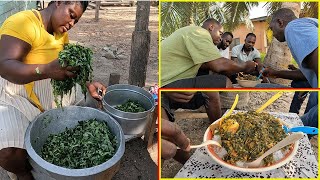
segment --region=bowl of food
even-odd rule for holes
[[[257,81],[257,77],[252,75],[246,74],[242,74],[242,76],[238,76],[236,79],[239,85],[243,87],[255,87],[256,85],[261,83],[262,81],[262,79],[258,79]]]
[[[247,112],[239,112],[224,119],[221,118],[210,125],[207,129],[204,135],[203,141],[212,140],[212,139],[218,141],[222,147],[212,146],[206,146],[206,150],[211,158],[219,164],[233,170],[245,172],[260,172],[272,170],[282,166],[290,161],[296,153],[298,148],[298,141],[285,147],[278,151],[266,157],[260,166],[252,168],[245,167],[245,163],[254,161],[269,149],[288,136],[282,127],[282,125],[287,125],[284,121],[264,112],[259,113],[252,111]]]

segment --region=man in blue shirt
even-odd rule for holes
[[[280,42],[287,42],[289,48],[293,56],[299,67],[299,69],[290,71],[284,70],[277,71],[270,68],[266,68],[264,72],[264,76],[270,76],[294,80],[307,80],[312,88],[318,88],[318,20],[313,18],[297,18],[291,10],[286,8],[282,8],[277,11],[273,14],[272,19],[270,24],[270,28],[273,32],[273,36]],[[309,101],[307,106],[305,115],[301,117],[304,124],[305,125],[317,127],[318,125],[318,96],[316,92],[310,94]]]

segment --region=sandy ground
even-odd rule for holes
[[[136,7],[103,7],[103,10],[100,10],[100,18],[98,22],[94,21],[95,10],[88,10],[85,12],[80,20],[69,33],[70,40],[79,42],[93,50],[94,54],[94,61],[93,66],[94,72],[94,79],[107,85],[109,80],[109,73],[117,73],[121,74],[120,83],[128,84],[131,47],[131,37],[135,27]],[[122,180],[122,179],[133,180],[149,180],[157,178],[157,167],[150,157],[145,145],[141,139],[137,139],[126,143],[126,150],[121,162],[121,166],[120,170],[113,179]],[[158,82],[158,9],[155,7],[151,7],[149,23],[149,29],[151,33],[150,52],[147,72],[146,87],[151,86]],[[121,52],[121,58],[117,59],[104,58],[106,52],[103,48],[111,45],[117,48],[117,52]],[[9,179],[5,172],[0,167],[0,180],[7,180]]]
[[[192,144],[201,144],[203,137],[205,131],[210,124],[208,119],[177,119],[176,123],[181,127],[184,132],[190,139]],[[275,112],[289,112],[289,109],[294,92],[286,92],[276,101],[272,104],[266,108],[266,111]],[[266,102],[276,92],[250,92],[250,98],[247,106],[240,109],[243,110],[251,110],[255,109]],[[161,177],[174,177],[177,172],[181,169],[183,165],[179,163],[174,160],[166,160],[162,165]],[[317,158],[318,150],[318,136],[314,136],[311,141],[313,149]],[[308,99],[305,99],[304,104],[303,104],[299,115],[302,115],[305,109],[306,105]],[[192,153],[195,151],[193,149]]]
[[[94,80],[97,80],[107,85],[109,80],[110,73],[119,73],[121,76],[120,83],[128,83],[131,48],[131,42],[132,32],[134,31],[136,14],[135,15],[136,7],[103,7],[103,10],[100,10],[99,20],[97,23],[94,19],[95,15],[95,10],[87,10],[83,15],[78,23],[70,31],[69,36],[71,40],[80,42],[94,51]],[[149,22],[149,29],[151,32],[151,37],[149,59],[147,70],[146,86],[151,86],[158,82],[158,9],[155,7],[151,7]],[[121,59],[116,59],[106,58],[106,52],[103,48],[108,46],[112,46],[117,48],[117,52],[122,54]]]

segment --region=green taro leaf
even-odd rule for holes
[[[90,49],[77,44],[68,44],[66,45],[65,45],[63,50],[59,52],[59,62],[62,67],[71,66],[75,67],[79,67],[79,71],[77,72],[77,76],[74,78],[69,78],[62,81],[53,80],[52,78],[51,83],[51,84],[53,88],[53,92],[57,106],[60,107],[62,106],[62,101],[64,93],[65,94],[71,94],[71,91],[73,87],[78,83],[81,87],[82,93],[84,94],[86,99],[86,91],[87,93],[86,83],[87,81],[91,82],[92,80],[92,57],[93,53]],[[61,97],[60,101],[58,100],[57,96],[61,96]]]

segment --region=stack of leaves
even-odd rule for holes
[[[74,78],[69,78],[62,81],[52,80],[51,81],[52,86],[53,88],[53,92],[57,106],[60,107],[62,106],[62,99],[64,94],[70,94],[73,87],[75,87],[76,83],[80,85],[82,90],[82,92],[85,96],[86,97],[87,88],[86,87],[86,82],[88,81],[92,82],[92,57],[93,53],[90,49],[77,44],[68,44],[66,45],[65,45],[63,50],[59,52],[59,57],[58,57],[60,65],[63,67],[70,66],[75,67],[79,67],[79,71],[76,72],[77,76]],[[58,101],[57,96],[61,97],[60,101]]]
[[[66,131],[59,134],[51,134],[46,141],[41,151],[41,157],[45,160],[49,162],[58,166],[73,169],[79,169],[92,167],[103,163],[112,158],[116,151],[118,143],[116,137],[110,132],[109,128],[105,122],[101,122],[94,119],[91,119],[87,121],[80,121],[78,125],[75,128],[71,129],[66,128]]]
[[[115,108],[121,111],[128,112],[136,113],[141,112],[143,112],[147,109],[144,109],[140,103],[136,101],[130,100],[130,98],[127,102],[121,105],[116,106]]]

